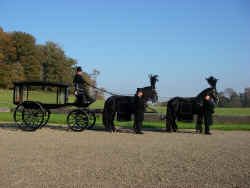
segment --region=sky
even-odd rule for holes
[[[134,94],[137,88],[149,85],[148,74],[159,74],[159,81],[156,86],[161,100],[171,97],[178,96],[188,97],[197,95],[200,91],[208,87],[205,77],[213,76],[218,78],[217,90],[222,91],[226,88],[232,88],[238,92],[243,92],[245,88],[250,86],[250,0],[244,0],[115,0],[45,0],[41,1],[27,0],[0,0],[0,26],[7,32],[20,31],[32,34],[36,39],[37,44],[44,44],[48,41],[52,41],[60,45],[68,57],[76,59],[78,63],[86,72],[91,73],[95,68],[100,71],[97,81],[99,87],[103,87],[110,91],[121,94]]]

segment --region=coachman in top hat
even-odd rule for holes
[[[87,102],[92,103],[96,100],[91,97],[90,97],[87,86],[89,84],[83,79],[82,74],[82,69],[81,67],[77,67],[75,76],[74,77],[73,81],[75,89],[75,95],[77,99],[76,98],[76,103],[79,104]]]

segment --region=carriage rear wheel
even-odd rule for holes
[[[14,119],[17,124],[19,127],[21,129],[25,131],[33,131],[40,127],[43,124],[44,120],[45,112],[41,104],[35,102],[29,101],[28,101],[21,104],[19,104],[15,110],[14,115]]]
[[[88,124],[87,129],[92,129],[94,126],[96,122],[96,116],[94,112],[88,112]]]
[[[22,114],[24,109],[24,106],[22,102],[21,104],[20,104],[16,107],[14,111],[13,118],[17,126],[20,127],[23,122],[22,118]]]
[[[88,114],[84,111],[77,109],[78,110],[74,110],[69,113],[67,117],[67,124],[70,129],[74,131],[83,131],[86,127],[87,129],[88,123]]]

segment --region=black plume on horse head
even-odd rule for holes
[[[158,78],[158,75],[156,75],[150,74],[149,77],[152,88],[155,89],[155,85],[158,80],[159,82]]]
[[[218,80],[219,79],[217,79],[212,76],[208,77],[210,78],[206,78],[206,79],[208,83],[212,88],[216,88],[216,84]]]

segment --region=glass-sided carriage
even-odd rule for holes
[[[95,125],[96,119],[95,114],[96,110],[91,110],[87,107],[91,104],[87,101],[81,104],[73,103],[68,103],[69,97],[69,85],[65,84],[52,82],[32,81],[21,81],[17,82],[13,82],[14,87],[13,92],[13,102],[16,106],[13,116],[16,123],[21,130],[32,131],[41,128],[47,124],[50,118],[51,113],[51,109],[55,109],[64,107],[69,106],[74,106],[78,109],[74,109],[68,113],[67,118],[67,123],[68,127],[74,131],[81,131],[87,128],[91,128]],[[40,101],[44,98],[46,98],[45,102]],[[49,91],[43,93],[42,91]]]

